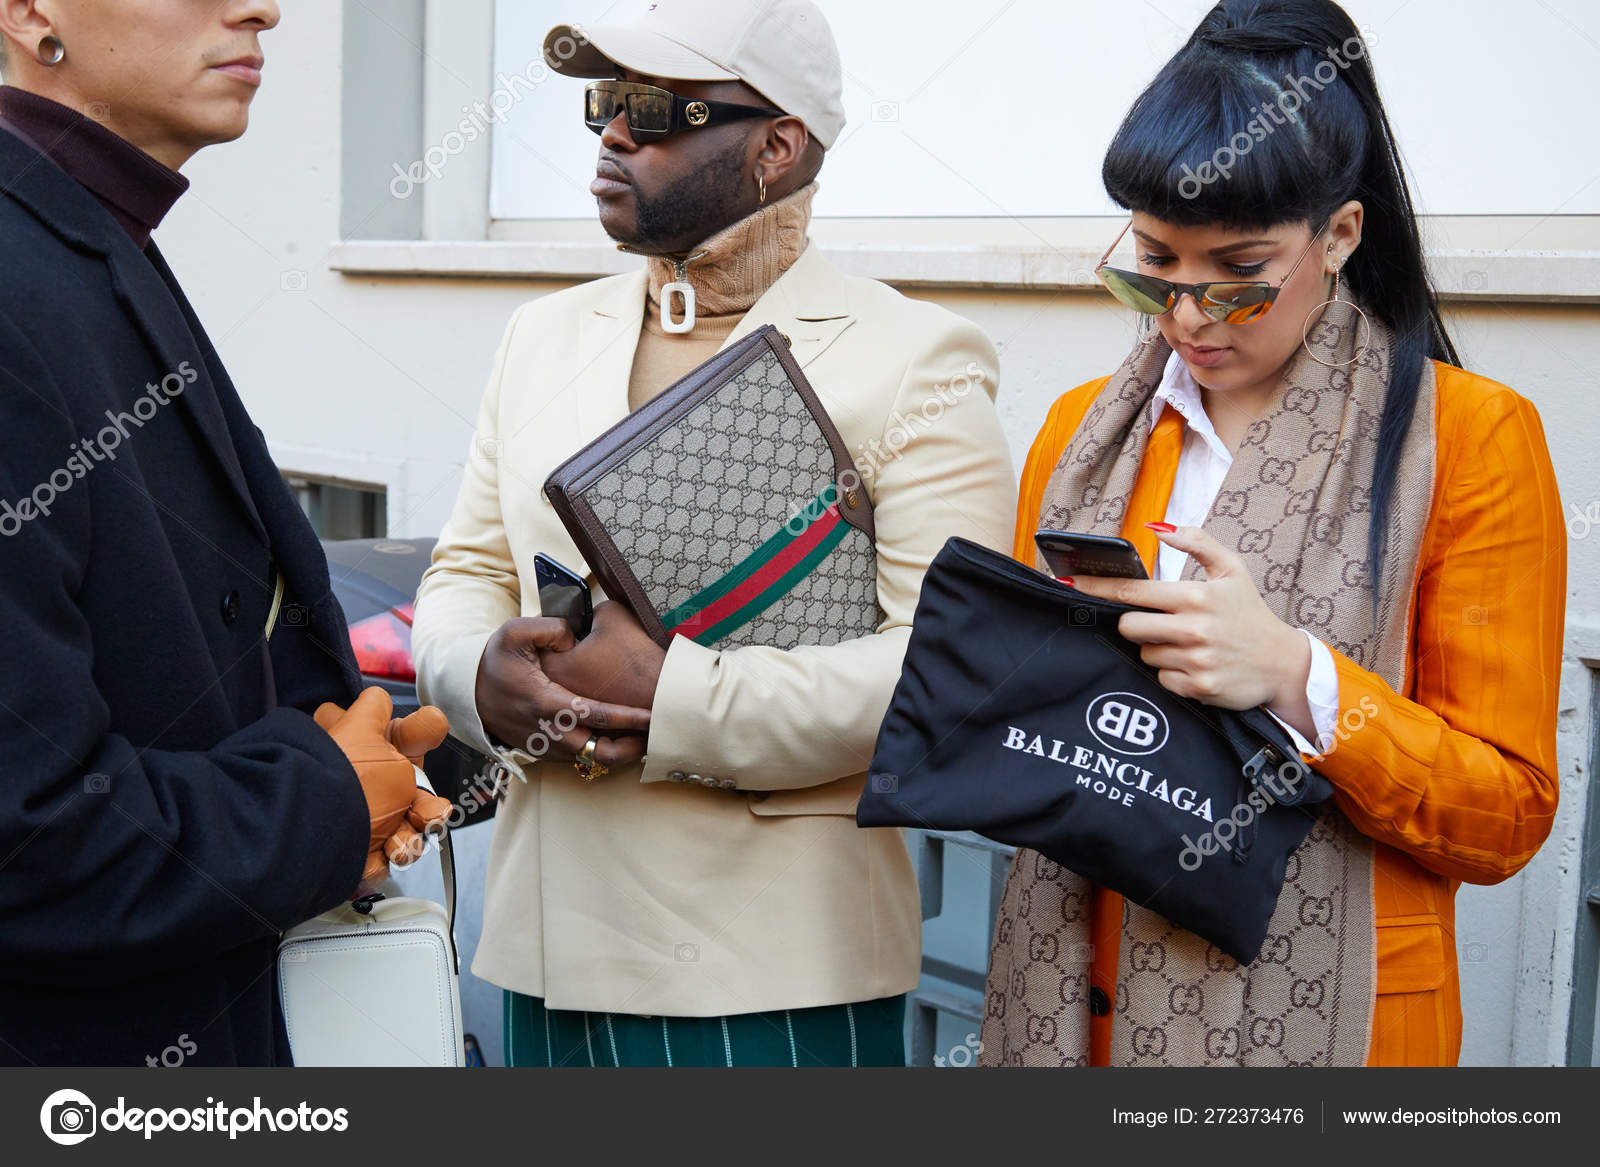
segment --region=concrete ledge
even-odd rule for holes
[[[576,281],[635,270],[641,261],[606,244],[588,242],[501,240],[484,242],[346,241],[332,245],[327,257],[330,269],[352,276]],[[1077,247],[874,245],[824,246],[827,253],[845,272],[879,279],[896,286],[1034,291],[1092,290],[1101,287],[1092,272],[1101,252]],[[1457,249],[1432,249],[1428,254],[1441,295],[1449,301],[1600,303],[1600,252]]]

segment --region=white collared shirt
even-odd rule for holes
[[[1151,403],[1153,427],[1166,407],[1176,410],[1186,423],[1184,439],[1165,521],[1177,526],[1201,527],[1234,460],[1232,453],[1218,435],[1203,406],[1200,388],[1176,352],[1171,354]],[[1302,628],[1311,648],[1311,664],[1306,694],[1315,723],[1318,740],[1331,748],[1338,716],[1338,682],[1336,666],[1329,646]],[[1179,580],[1189,555],[1162,542],[1157,557],[1156,580]],[[1314,755],[1322,752],[1281,718],[1277,718],[1303,752]]]

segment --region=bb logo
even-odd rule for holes
[[[72,1089],[60,1089],[50,1094],[41,1106],[40,1119],[42,1130],[50,1140],[61,1145],[76,1145],[96,1133],[97,1110],[94,1103],[83,1093]]]
[[[1088,726],[1095,738],[1109,750],[1127,755],[1146,755],[1158,752],[1167,742],[1169,727],[1165,715],[1151,702],[1137,694],[1119,692],[1100,695],[1091,703],[1087,713]]]

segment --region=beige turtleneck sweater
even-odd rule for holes
[[[688,254],[705,253],[687,264],[685,270],[696,297],[696,322],[691,332],[666,333],[659,321],[660,290],[674,278],[671,258],[649,257],[647,304],[629,381],[629,409],[635,410],[708,359],[720,348],[749,309],[798,258],[806,246],[811,203],[818,187],[815,182],[723,229]],[[674,297],[674,308],[681,308],[681,301]]]

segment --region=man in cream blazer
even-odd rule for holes
[[[512,1061],[686,1064],[686,1019],[715,1020],[705,1061],[747,1064],[728,1021],[761,1016],[783,1063],[863,1061],[861,1003],[894,1001],[886,1024],[897,1050],[904,995],[920,978],[920,908],[915,876],[901,831],[857,829],[853,816],[881,720],[897,682],[924,571],[948,537],[959,535],[998,549],[1010,546],[1015,493],[1013,471],[993,401],[999,374],[994,346],[974,324],[871,280],[846,276],[805,238],[811,190],[802,166],[777,204],[755,203],[759,211],[707,240],[702,271],[782,269],[735,321],[722,348],[768,323],[779,328],[855,459],[875,508],[881,623],[874,635],[827,647],[709,649],[679,636],[662,660],[642,758],[586,783],[569,759],[511,749],[486,734],[475,695],[485,648],[504,623],[541,613],[533,560],[537,552],[584,571],[579,553],[541,490],[550,471],[629,413],[630,381],[650,331],[661,282],[685,268],[657,258],[645,269],[533,299],[512,316],[481,405],[458,500],[419,593],[414,634],[420,694],[444,709],[458,738],[507,762],[513,773],[497,816],[474,973],[507,989]],[[835,71],[831,103],[804,98],[819,86],[812,73],[783,105],[796,131],[831,143],[841,121]],[[836,1057],[795,1020],[847,1007]],[[739,60],[692,28],[674,34],[725,67]],[[624,141],[614,155],[640,183],[641,148]],[[617,62],[576,57],[561,71],[608,74]],[[640,1051],[624,1025],[644,1025],[661,1050]],[[670,19],[718,3],[659,5]],[[775,9],[803,8],[833,43],[815,7],[786,0]],[[706,275],[701,311],[726,289]],[[581,30],[591,47],[605,45],[605,29]],[[784,90],[784,78],[763,78],[762,95]]]

